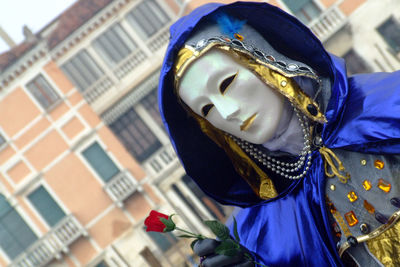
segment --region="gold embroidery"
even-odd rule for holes
[[[186,46],[179,51],[174,67],[175,77],[175,89],[179,88],[179,82],[185,71],[195,60],[203,55],[212,48],[218,49],[228,53],[257,75],[260,79],[272,88],[282,94],[304,114],[314,121],[325,123],[326,119],[323,113],[318,109],[318,105],[311,97],[304,93],[294,80],[290,78],[299,75],[286,73],[282,70],[272,65],[255,58],[248,52],[244,51],[225,45],[218,43],[210,43],[210,44],[200,51],[200,52],[189,46]],[[307,106],[314,105],[317,109],[317,114],[313,115],[308,112]],[[302,74],[302,75],[313,79],[318,80],[316,76],[312,74]]]
[[[340,213],[337,210],[334,205],[328,197],[326,197],[327,203],[328,206],[331,213],[336,221],[339,225],[345,236],[347,237],[351,236],[351,233],[348,227]]]

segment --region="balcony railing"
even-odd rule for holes
[[[83,94],[88,103],[92,103],[93,102],[110,88],[113,84],[112,80],[106,75],[102,77],[91,86],[84,91]]]
[[[104,190],[107,192],[110,197],[119,207],[123,207],[123,201],[126,199],[136,191],[138,187],[137,181],[135,180],[127,170],[123,171],[122,171],[116,175],[104,186]]]
[[[14,260],[10,266],[15,267],[39,267],[44,266],[54,259],[60,259],[62,252],[66,253],[68,250],[68,246],[75,241],[82,235],[87,235],[86,231],[72,214],[67,216],[66,216],[59,222],[44,236],[31,245],[30,247]]]
[[[151,157],[144,163],[144,166],[147,171],[152,174],[158,176],[165,172],[173,166],[178,163],[178,159],[172,147],[172,145],[168,145],[159,150]]]
[[[167,44],[169,37],[169,27],[170,26],[166,27],[156,35],[150,39],[147,43],[149,48],[152,52],[154,52],[161,48],[162,46]]]
[[[330,38],[333,34],[347,23],[346,16],[342,12],[336,4],[326,10],[317,18],[311,22],[308,26],[319,39],[323,42]]]
[[[124,77],[128,74],[143,61],[146,57],[146,56],[143,51],[139,50],[140,51],[136,51],[130,55],[116,66],[113,71],[115,75],[118,79],[120,79]]]

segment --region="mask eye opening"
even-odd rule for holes
[[[205,117],[206,117],[214,106],[213,104],[208,104],[204,106],[203,106],[201,110],[202,115]]]
[[[237,76],[238,74],[238,72],[236,73],[235,74],[230,76],[222,81],[219,87],[220,92],[223,96],[227,90],[233,82]]]

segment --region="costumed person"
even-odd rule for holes
[[[346,76],[345,62],[325,51],[320,41],[297,19],[277,8],[265,3],[238,2],[227,5],[213,3],[202,6],[176,22],[171,28],[171,38],[161,72],[159,87],[160,110],[173,145],[188,175],[211,197],[223,204],[237,206],[243,208],[236,217],[241,245],[250,252],[255,261],[270,266],[342,266],[347,263],[362,266],[400,266],[400,225],[397,221],[400,215],[399,161],[400,143],[400,72]],[[224,266],[220,255],[214,254],[212,245],[206,245],[207,254],[196,251],[204,256],[202,266]],[[242,257],[236,257],[233,266],[250,264]]]

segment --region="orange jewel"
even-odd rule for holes
[[[350,191],[347,195],[348,198],[350,202],[353,202],[357,200],[358,198],[358,197],[354,191]]]
[[[351,211],[349,212],[344,215],[347,222],[351,227],[357,224],[358,222],[358,220],[356,216],[353,211]]]
[[[391,184],[383,179],[381,177],[378,181],[378,188],[379,188],[386,193],[389,193],[391,189]]]
[[[372,185],[370,181],[368,180],[364,180],[363,183],[362,183],[365,190],[368,191],[372,188]]]
[[[373,205],[372,205],[366,200],[364,200],[364,207],[370,214],[374,214],[375,213],[375,209]]]
[[[241,41],[245,40],[243,39],[245,38],[241,35],[237,33],[235,33],[234,36],[235,38]]]
[[[374,166],[378,169],[380,170],[384,168],[384,162],[380,160],[375,160],[374,162]]]

